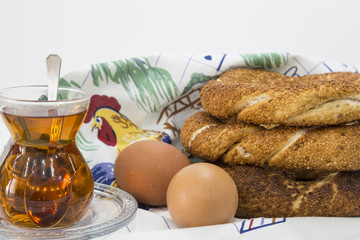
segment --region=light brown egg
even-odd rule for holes
[[[114,172],[116,180],[120,188],[134,196],[137,201],[141,203],[153,206],[162,206],[166,205],[166,193],[169,183],[175,174],[181,169],[191,163],[190,161],[182,151],[170,144],[154,140],[145,140],[131,144],[119,153],[114,165]]]
[[[167,193],[167,204],[168,210],[172,218],[178,227],[194,227],[227,223],[232,221],[238,205],[238,194],[236,186],[230,175],[223,169],[213,164],[207,163],[195,163],[184,168],[177,173],[170,182]]]

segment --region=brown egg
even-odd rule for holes
[[[238,194],[236,186],[230,175],[223,169],[213,164],[207,163],[195,163],[184,168],[177,173],[170,182],[167,193],[167,204],[168,210],[172,218],[178,227],[194,227],[226,223],[231,222],[236,212],[238,204]]]
[[[116,180],[120,188],[134,196],[137,201],[141,203],[153,206],[162,206],[166,205],[166,193],[169,183],[175,174],[181,169],[191,163],[190,161],[182,151],[170,144],[154,140],[145,140],[131,144],[119,153],[114,165],[114,172]]]

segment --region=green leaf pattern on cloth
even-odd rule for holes
[[[182,93],[182,95],[186,94],[191,88],[197,84],[201,83],[205,83],[210,80],[218,78],[221,75],[209,76],[208,76],[202,73],[193,73],[191,76],[189,83],[187,84]]]
[[[282,65],[287,63],[289,58],[289,54],[287,53],[264,53],[262,54],[241,54],[247,67],[267,69],[269,70],[275,68],[275,67],[279,68]]]
[[[158,111],[161,104],[161,99],[169,102],[175,99],[179,94],[179,90],[177,85],[173,80],[169,72],[161,68],[151,66],[147,58],[133,58],[132,59],[118,60],[111,63],[103,63],[92,65],[91,73],[94,86],[100,87],[102,83],[109,84],[110,81],[117,84],[121,84],[129,96],[131,100],[135,101],[138,107],[146,112],[154,112]],[[114,67],[116,71],[111,71],[112,67]]]
[[[68,81],[63,78],[60,78],[59,81],[58,85],[61,87],[72,87],[81,88],[81,86],[79,84],[72,80]]]

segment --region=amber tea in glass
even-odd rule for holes
[[[76,224],[86,213],[92,201],[94,186],[92,175],[90,169],[76,145],[75,138],[86,114],[89,101],[89,96],[87,92],[80,89],[58,88],[58,101],[47,101],[47,86],[26,86],[10,88],[0,91],[0,114],[11,134],[13,142],[12,146],[0,168],[0,210],[4,218],[14,225],[26,227],[58,227]]]

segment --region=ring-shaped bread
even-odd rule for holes
[[[234,180],[238,190],[239,199],[236,217],[243,218],[270,217],[319,216],[326,216],[347,217],[360,215],[360,171],[330,173],[312,181],[304,181],[298,180],[292,175],[282,171],[272,171],[252,166],[238,166],[226,166],[224,168]]]
[[[250,124],[238,123],[224,123],[204,112],[197,112],[186,120],[183,125],[180,134],[180,139],[186,151],[193,155],[206,160],[214,162],[220,159],[229,164],[252,165],[264,167],[266,166],[284,169],[298,170],[303,171],[307,170],[326,171],[353,171],[360,170],[360,126],[358,123],[339,125],[327,127],[313,127],[309,128],[289,127],[282,126],[271,129],[267,129]]]
[[[298,126],[329,125],[333,125],[351,122],[360,119],[360,74],[349,72],[338,72],[323,74],[316,74],[299,77],[288,77],[278,73],[258,69],[238,68],[226,72],[217,79],[207,82],[201,91],[201,102],[205,110],[210,114],[220,119],[226,119],[237,118],[238,121],[262,125],[268,128],[278,125]]]

